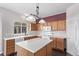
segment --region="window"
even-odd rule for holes
[[[25,33],[26,33],[26,23],[23,23],[15,22],[14,27],[14,34]]]
[[[26,33],[26,24],[24,22],[22,25],[22,33]]]

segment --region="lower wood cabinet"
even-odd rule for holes
[[[35,56],[46,56],[47,55],[46,51],[47,53],[46,49],[46,46],[44,47],[37,52],[36,51]]]
[[[4,40],[4,55],[10,55],[15,52],[15,39],[11,39],[7,40]]]
[[[46,50],[46,46],[42,48],[38,51],[34,53],[31,52],[21,47],[16,45],[17,49],[16,48],[17,52],[17,56],[46,56],[47,55]]]
[[[65,38],[54,38],[53,41],[53,47],[52,45],[53,49],[55,49],[59,50],[64,51],[65,46],[64,42],[65,44],[64,39]]]
[[[64,51],[64,39],[60,38],[58,38],[57,41],[57,49]]]
[[[49,56],[52,52],[52,42],[48,44],[37,51],[38,52],[33,53],[17,45],[16,46],[17,50],[16,48],[17,54],[17,56]]]
[[[52,42],[48,44],[47,47],[47,54],[48,56],[52,55],[53,51],[52,52],[52,47],[53,43]]]
[[[38,52],[33,53],[19,46],[17,46],[17,55],[20,56],[50,56],[54,53],[55,53],[53,49],[55,49],[60,50],[64,52],[64,47],[65,49],[64,42],[65,44],[64,39],[65,38],[53,38],[53,41],[48,44],[37,51]]]

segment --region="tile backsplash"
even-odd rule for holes
[[[64,31],[50,31],[52,32],[52,36],[66,36],[66,32]],[[25,33],[17,34],[13,34],[7,33],[9,34],[4,34],[4,38],[8,38],[13,37],[21,36],[25,35],[26,34]],[[42,36],[42,31],[29,31],[28,33],[27,31],[26,35],[35,35],[35,36],[39,35],[37,36]]]
[[[66,32],[64,31],[54,31],[52,32],[53,36],[66,36]]]

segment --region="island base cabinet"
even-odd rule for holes
[[[52,49],[52,44],[53,46],[52,42],[48,44],[47,47],[47,55],[50,56],[51,56],[53,52]]]
[[[43,47],[43,48],[36,52],[35,55],[36,56],[46,56],[47,55],[46,51],[46,47]]]
[[[35,53],[33,53],[21,47],[16,45],[17,56],[46,56],[46,47],[44,47]]]
[[[24,49],[24,48],[17,45],[16,46],[17,56],[48,56],[52,55],[53,51],[52,53],[52,42],[49,43],[45,46],[39,49],[38,51],[34,52],[29,51],[26,49]]]
[[[35,55],[31,52],[21,47],[16,45],[17,56],[33,56]]]

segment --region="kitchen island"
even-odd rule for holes
[[[16,48],[15,44],[18,42],[20,42],[32,39],[39,37],[40,36],[29,35],[25,35],[27,36],[20,36],[8,37],[4,38],[4,53],[2,53],[6,56],[7,55],[11,55],[15,53],[16,51],[15,52]]]
[[[47,51],[49,46],[51,46],[48,44],[51,44],[52,40],[45,38],[35,38],[35,39],[24,41],[16,43],[16,46],[17,56],[45,56],[49,53]]]

